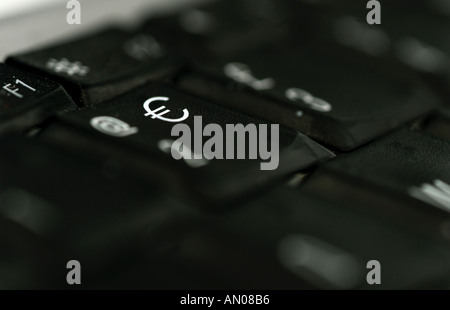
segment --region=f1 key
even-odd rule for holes
[[[44,120],[57,112],[73,110],[76,106],[61,86],[54,82],[0,63],[0,135],[23,130],[33,126]]]
[[[110,29],[57,45],[11,57],[6,60],[9,64],[45,75],[61,83],[79,106],[94,104],[104,101],[127,91],[151,78],[161,78],[170,72],[175,67],[178,60],[173,56],[176,49],[168,47],[167,40],[162,40],[160,36],[169,37],[164,34],[149,32],[129,32],[118,29]]]

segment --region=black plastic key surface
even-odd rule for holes
[[[76,106],[71,99],[60,85],[52,81],[0,63],[0,135],[25,130],[43,121],[47,118],[58,112],[74,110]]]
[[[179,66],[181,62],[175,47],[170,43],[169,36],[154,29],[146,32],[130,32],[117,29],[111,29],[31,52],[13,56],[7,59],[7,63],[50,77],[61,83],[76,101],[78,105],[85,105],[94,104],[109,99],[153,78],[162,78],[168,75]]]
[[[327,200],[327,190],[315,196],[297,190],[277,189],[260,197],[247,205],[241,206],[234,212],[193,233],[187,235],[177,254],[179,263],[214,276],[209,288],[220,289],[306,289],[316,288],[327,289],[393,289],[446,288],[450,271],[449,237],[429,235],[413,225],[409,225],[405,219],[398,218],[394,222],[388,213],[367,212],[367,206],[375,207],[371,199],[353,200],[350,196],[346,203],[334,200]],[[370,269],[367,265],[373,259],[381,264],[381,285],[369,285],[366,279]],[[422,225],[419,217],[418,226]],[[429,223],[429,227],[437,221]]]
[[[436,137],[444,139],[450,142],[450,109],[445,109],[443,108],[425,122],[423,131]]]
[[[147,84],[111,101],[80,110],[79,112],[61,116],[61,122],[53,125],[43,131],[42,138],[51,140],[85,155],[116,158],[135,171],[140,174],[158,175],[160,179],[169,182],[169,186],[175,188],[179,185],[190,194],[199,194],[197,198],[222,202],[227,198],[236,198],[258,189],[299,170],[307,168],[319,162],[334,157],[332,153],[303,135],[287,128],[279,127],[279,159],[276,159],[277,147],[271,143],[277,138],[272,135],[272,123],[266,124],[262,121],[239,113],[183,93],[168,86],[157,84]],[[240,149],[243,158],[237,159],[238,146],[228,152],[234,156],[227,155],[227,144],[224,140],[233,138],[227,132],[227,125],[233,126],[239,124],[246,126],[255,126],[257,137],[253,136],[249,139],[248,133],[240,132],[247,136],[243,142],[245,149]],[[203,134],[203,128],[210,124],[220,125],[223,135],[216,137],[219,141],[216,147],[223,146],[222,159],[207,159],[202,147],[211,137]],[[189,127],[191,145],[185,148],[173,143],[181,137],[181,133],[172,135],[172,129],[177,123]],[[265,142],[272,155],[263,159],[258,155],[250,159],[249,145],[256,142],[260,149]],[[261,127],[267,126],[267,140],[263,141]],[[171,156],[172,150],[181,156],[180,160],[176,160]],[[193,159],[194,154],[201,159]],[[235,135],[234,142],[239,138]]]
[[[341,155],[337,160],[325,164],[308,179],[317,192],[327,191],[327,187],[333,188],[336,186],[327,186],[319,180],[327,179],[330,175],[349,183],[351,187],[373,190],[374,194],[386,192],[408,202],[423,202],[422,209],[441,218],[450,217],[450,141],[422,132],[403,129],[378,140],[350,154]]]
[[[274,45],[240,54],[210,65],[205,64],[199,65],[200,74],[195,72],[187,73],[177,80],[180,88],[224,105],[286,125],[299,131],[322,143],[343,151],[349,151],[362,145],[404,123],[428,112],[439,103],[439,99],[419,80],[398,66],[393,66],[328,44],[317,44],[302,48],[283,43]]]
[[[75,259],[81,262],[84,282],[92,287],[101,282],[110,274],[120,273],[124,264],[131,264],[140,259],[142,253],[148,254],[147,262],[152,262],[152,258],[163,256],[175,246],[179,233],[183,234],[193,225],[197,225],[198,217],[195,212],[173,197],[164,194],[157,180],[148,178],[144,181],[131,177],[119,163],[111,159],[96,163],[84,160],[72,154],[38,141],[18,139],[1,140],[2,151],[0,155],[0,244],[5,252],[0,259],[0,288],[25,288],[28,282],[35,287],[63,288],[67,286],[65,268],[68,261]],[[3,282],[14,278],[8,272],[21,271],[26,274],[18,273],[16,279],[9,283]],[[36,269],[41,276],[46,275],[36,283],[35,273]],[[48,277],[62,273],[61,278]],[[40,269],[35,267],[40,262]]]
[[[146,22],[143,29],[162,28],[168,30],[172,35],[177,37],[178,42],[183,48],[183,52],[195,59],[201,59],[206,56],[212,56],[225,55],[237,50],[241,50],[260,43],[283,37],[287,34],[288,24],[290,16],[289,6],[285,1],[267,0],[223,0],[198,6],[188,7],[173,15],[152,17]]]
[[[373,44],[381,43],[376,36],[372,36],[378,31],[379,34],[384,32],[390,39],[388,47],[392,47],[400,60],[409,60],[404,58],[417,56],[418,62],[410,64],[420,68],[420,60],[428,61],[429,66],[433,64],[439,54],[450,56],[450,43],[446,34],[450,28],[449,13],[442,9],[438,9],[439,2],[448,2],[447,0],[425,1],[404,1],[386,2],[381,5],[380,24],[368,25],[366,17],[370,10],[366,8],[365,3],[355,0],[353,1],[348,1],[346,5],[341,5],[337,2],[333,11],[335,15],[332,22],[334,26],[345,26],[339,22],[339,16],[345,18],[353,18],[366,24],[366,29],[354,22],[355,29],[348,28],[348,33],[338,31],[343,29],[335,28],[335,34],[340,34],[344,40],[347,33],[347,39],[356,39],[353,35],[359,32],[361,36],[367,35],[366,40],[374,39]],[[407,40],[416,41],[418,50],[411,48],[409,55],[400,53],[403,45],[405,47]],[[422,62],[423,66],[422,69],[427,70],[426,62]],[[375,31],[370,32],[369,28]]]
[[[59,263],[64,262],[63,256],[61,255],[44,240],[29,230],[25,228],[13,220],[6,218],[5,214],[13,218],[19,218],[24,215],[13,209],[8,210],[5,201],[10,193],[0,193],[0,245],[2,253],[0,257],[0,289],[5,290],[34,289],[47,289],[56,288],[55,283],[64,278],[65,269],[53,268]],[[16,201],[14,206],[18,206]]]
[[[450,87],[450,42],[448,35],[450,28],[449,16],[443,7],[445,1],[392,1],[381,4],[381,24],[368,25],[366,17],[369,11],[366,7],[366,3],[359,1],[349,1],[344,5],[337,2],[333,5],[329,6],[327,11],[322,14],[315,23],[317,38],[327,37],[339,44],[356,51],[361,52],[376,58],[382,58],[395,63],[400,63],[420,74],[437,90],[448,96]]]

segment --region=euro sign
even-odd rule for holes
[[[181,122],[185,120],[189,117],[189,111],[186,109],[183,110],[183,114],[184,113],[182,117],[177,119],[172,119],[163,117],[163,114],[164,115],[170,112],[171,111],[164,106],[162,106],[154,110],[149,109],[150,104],[156,101],[167,101],[170,99],[166,97],[154,97],[149,99],[143,104],[143,107],[147,113],[143,115],[147,117],[149,116],[153,119],[158,119],[163,121],[175,123],[177,122]]]

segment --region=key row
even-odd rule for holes
[[[321,45],[300,49],[289,47],[267,47],[207,65],[199,64],[191,71],[178,75],[174,86],[212,102],[230,107],[235,110],[292,128],[335,150],[346,151],[353,150],[402,125],[427,114],[440,105],[442,101],[421,81],[400,68],[373,61],[364,56],[351,54],[337,48],[329,55],[329,46]],[[2,131],[22,130],[43,121],[54,113],[74,109],[75,105],[58,85],[44,77],[40,77],[2,65],[3,90],[0,94],[3,122]],[[103,97],[100,101],[117,95],[125,90],[142,84],[147,80],[138,74],[131,80],[118,79],[122,85],[127,84],[125,89],[107,81],[93,92]],[[80,92],[87,95],[93,88],[84,84],[85,76],[76,81],[62,81],[65,90],[73,96],[73,87],[81,87]]]
[[[90,161],[101,162],[111,158],[126,170],[148,179],[160,179],[162,184],[173,187],[184,196],[194,198],[205,204],[213,202],[217,205],[215,210],[231,201],[263,191],[267,186],[281,182],[296,173],[306,171],[318,166],[320,171],[354,178],[355,183],[366,181],[374,186],[382,186],[403,196],[421,196],[423,200],[437,200],[433,205],[438,209],[449,211],[444,184],[450,184],[448,161],[449,141],[446,129],[450,119],[445,109],[418,125],[400,129],[349,154],[341,154],[337,160],[322,164],[334,157],[333,153],[302,134],[288,128],[263,121],[181,92],[166,85],[151,83],[138,88],[131,92],[104,103],[71,112],[58,115],[54,121],[42,128],[35,138],[68,150]],[[179,130],[174,133],[174,122],[179,122]],[[423,190],[432,187],[432,194]],[[240,129],[232,124],[241,124]]]
[[[228,201],[259,190],[270,184],[284,180],[296,172],[309,170],[334,157],[333,153],[304,135],[288,127],[280,126],[275,122],[268,122],[262,118],[256,118],[221,105],[190,95],[165,84],[148,83],[112,100],[67,113],[60,113],[40,131],[37,138],[48,141],[93,160],[112,158],[122,163],[136,174],[151,177],[155,175],[206,201]],[[413,153],[399,157],[399,151],[383,148],[387,143],[374,142],[346,156],[352,159],[361,153],[367,154],[349,164],[355,169],[357,162],[368,163],[371,153],[374,159],[386,158],[387,154],[396,154],[381,164],[393,164],[384,169],[383,175],[387,183],[419,167],[426,167],[431,174],[425,178],[416,180],[406,174],[404,178],[409,187],[422,186],[421,182],[450,181],[436,173],[440,168],[445,172],[448,147],[447,123],[449,118],[446,110],[442,109],[425,121],[418,140],[412,133],[404,133],[405,139],[391,132],[386,139],[394,139],[393,145],[423,141],[403,147]],[[35,98],[34,90],[27,88],[35,86],[30,80],[19,80],[17,93]],[[366,164],[374,170],[364,172],[358,179],[368,176],[375,176],[382,171],[375,164]],[[47,105],[62,104],[59,100],[44,96]],[[36,100],[36,116],[47,111]],[[10,98],[19,103],[23,99],[11,94]],[[57,85],[56,94],[66,94]],[[352,171],[349,166],[344,166],[343,171]],[[244,94],[247,90],[243,89],[235,92]],[[411,155],[419,157],[413,163]],[[424,174],[421,170],[411,176]],[[327,125],[323,119],[323,128]],[[430,149],[434,157],[429,156]]]
[[[193,289],[294,289],[314,288],[335,289],[375,289],[367,283],[367,263],[374,260],[380,262],[383,288],[393,289],[448,288],[449,265],[450,219],[449,212],[435,206],[446,192],[444,182],[449,182],[448,176],[440,174],[441,182],[430,185],[435,191],[417,185],[417,193],[422,192],[422,196],[407,194],[406,180],[395,179],[395,184],[367,186],[372,180],[367,176],[360,182],[350,172],[331,170],[345,164],[346,158],[330,162],[330,166],[312,175],[301,188],[272,187],[251,201],[241,200],[230,209],[218,216],[201,212],[187,200],[177,198],[177,188],[167,186],[157,177],[144,179],[133,176],[123,163],[109,155],[98,161],[91,161],[41,140],[16,138],[1,141],[0,166],[2,177],[0,181],[0,244],[5,251],[0,260],[0,288],[62,288],[66,286],[66,263],[74,258],[82,263],[84,288]],[[405,138],[405,132],[385,143],[399,151],[414,143],[410,140],[403,144],[396,138]],[[430,174],[413,182],[425,181]],[[216,209],[216,204],[209,204],[207,208]],[[203,182],[198,177],[190,182]],[[385,172],[379,164],[380,173]],[[363,175],[364,169],[357,167]]]
[[[152,80],[172,82],[177,87],[207,99],[297,130],[334,150],[343,151],[353,150],[394,129],[429,112],[443,101],[448,101],[448,96],[438,97],[427,86],[437,87],[435,82],[424,83],[419,74],[389,57],[379,57],[371,48],[384,40],[383,29],[359,25],[349,15],[360,7],[353,2],[341,6],[306,3],[302,1],[276,2],[265,0],[256,6],[254,0],[240,1],[222,1],[209,5],[186,10],[171,16],[153,17],[136,31],[114,28],[38,50],[9,57],[7,63],[16,67],[60,83],[78,107],[97,104],[103,102]],[[423,34],[413,27],[409,27],[413,33],[405,34],[401,38],[408,39],[413,50],[407,50],[401,60],[414,62],[413,67],[429,64],[437,68],[447,68],[448,49],[443,38],[432,39],[427,45],[442,43],[439,47],[420,48]],[[26,101],[22,92],[33,92],[40,80],[26,84],[14,78],[15,72],[5,68],[2,75],[0,99],[3,108],[8,109],[8,120],[12,119],[11,99]],[[38,116],[34,114],[25,121],[15,121],[8,130],[23,129],[41,121],[48,115]],[[439,80],[440,89],[449,89],[439,75],[449,78],[445,72],[434,72],[425,69],[433,81]],[[425,39],[445,34],[446,22],[437,22],[435,27]],[[310,23],[324,26],[312,29],[313,37],[299,23]],[[402,31],[391,17],[386,17],[386,27]],[[46,109],[47,114],[68,109],[67,104]],[[432,9],[420,10],[426,16],[435,16]],[[413,8],[424,4],[419,1],[406,13],[419,12]],[[396,12],[397,5],[390,5],[385,11]],[[298,12],[303,18],[292,18],[292,12]]]

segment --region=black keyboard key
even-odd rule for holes
[[[203,73],[188,73],[179,77],[178,84],[182,89],[224,105],[280,123],[297,130],[320,142],[343,151],[349,151],[362,145],[406,122],[422,115],[437,105],[439,101],[429,89],[401,68],[397,66],[391,66],[362,55],[357,55],[345,49],[334,48],[331,53],[331,45],[314,45],[302,48],[285,45],[276,45],[236,55],[232,58],[209,65],[202,65],[199,70]]]
[[[0,246],[2,253],[0,257],[0,289],[5,290],[32,289],[44,289],[59,288],[54,284],[58,282],[62,283],[65,279],[65,264],[57,265],[63,261],[62,255],[53,248],[44,240],[29,230],[17,223],[16,220],[25,215],[18,210],[10,209],[4,201],[14,197],[12,192],[0,193]],[[14,198],[20,198],[25,205],[24,196]],[[13,205],[17,207],[19,201],[15,200]]]
[[[147,32],[129,32],[116,29],[110,29],[94,34],[39,50],[14,56],[7,59],[7,63],[47,76],[60,82],[79,105],[94,104],[109,99],[149,80],[155,78],[164,78],[179,67],[182,62],[178,56],[177,49],[164,33],[159,32],[155,29]]]
[[[0,136],[11,132],[22,131],[31,127],[43,121],[57,112],[75,110],[76,106],[61,86],[54,82],[0,63]]]
[[[155,179],[140,180],[132,177],[114,160],[108,160],[98,163],[92,163],[41,142],[30,140],[9,139],[1,141],[2,149],[0,156],[0,222],[2,217],[15,223],[18,228],[7,233],[8,225],[0,225],[1,229],[0,245],[3,239],[20,242],[22,238],[19,229],[28,232],[30,240],[38,240],[48,247],[41,246],[36,256],[26,254],[39,246],[38,241],[23,242],[16,246],[23,249],[24,254],[17,258],[17,269],[23,268],[24,272],[39,257],[51,256],[53,249],[60,254],[52,264],[42,264],[43,271],[49,275],[62,271],[64,276],[48,283],[52,287],[65,288],[67,284],[65,280],[67,261],[74,259],[79,260],[82,266],[84,283],[94,286],[109,274],[114,273],[125,263],[130,263],[141,258],[141,253],[149,254],[148,263],[152,262],[149,256],[158,257],[169,251],[178,238],[198,222],[198,215],[179,201],[169,195],[163,195],[164,191]],[[0,258],[0,270],[5,270],[2,260]]]
[[[316,191],[326,191],[319,181],[323,176],[336,175],[358,188],[368,188],[376,193],[385,191],[407,202],[423,202],[422,209],[441,218],[450,217],[450,142],[421,132],[402,129],[395,133],[372,143],[350,154],[341,155],[337,160],[325,164],[316,172],[318,176],[312,175],[309,182],[315,182]]]
[[[433,117],[426,121],[423,131],[427,133],[440,138],[450,141],[450,109],[443,109],[437,113]]]
[[[381,25],[368,25],[366,19],[368,11],[360,1],[350,1],[351,5],[344,6],[337,4],[333,13],[329,12],[322,17],[321,21],[316,24],[323,29],[317,31],[320,37],[320,33],[324,34],[336,42],[354,50],[365,53],[373,57],[384,58],[388,61],[399,62],[419,73],[437,89],[447,93],[450,86],[450,42],[447,35],[450,29],[450,21],[447,15],[441,14],[435,9],[438,2],[428,1],[397,1],[382,4],[382,10]]]
[[[430,1],[426,0],[400,0],[395,2],[389,2],[387,5],[398,8],[396,9],[403,8],[409,10],[419,11],[424,14],[432,14],[441,16],[450,17],[450,3],[446,0],[434,0]]]
[[[287,32],[290,11],[286,2],[273,0],[223,0],[195,7],[189,7],[173,15],[153,17],[144,25],[144,29],[151,29],[155,27],[164,28],[177,38],[178,42],[183,48],[183,52],[188,54],[191,58],[198,59],[207,56],[225,55],[237,50],[241,50],[255,45],[285,36]]]
[[[319,162],[333,157],[332,153],[301,134],[287,128],[279,127],[278,146],[276,140],[276,124],[265,124],[260,120],[243,115],[206,101],[185,94],[167,86],[158,84],[148,84],[111,101],[62,116],[61,121],[43,131],[42,138],[52,140],[82,154],[89,156],[96,154],[101,158],[116,158],[139,174],[149,173],[169,182],[169,186],[180,187],[192,194],[199,193],[199,198],[216,201],[220,205],[227,198],[234,198],[262,188],[276,180],[281,180],[290,174],[312,166]],[[172,128],[179,122],[190,130],[189,145],[174,144],[178,137],[171,134]],[[214,159],[210,153],[215,151],[206,147],[212,143],[207,135],[202,136],[204,127],[210,124],[221,126],[215,131],[216,143],[214,148],[218,159]],[[249,134],[242,131],[243,136],[227,129],[227,125],[233,127],[239,123],[254,133],[250,139]],[[171,154],[171,147],[179,156],[180,160],[175,160]],[[241,146],[229,147],[227,142],[236,144],[239,138]],[[269,153],[264,155],[264,146],[265,142]],[[268,131],[264,137],[264,127]],[[193,159],[194,155],[201,158]],[[251,143],[259,141],[257,145]]]
[[[428,235],[402,220],[395,222],[390,218],[381,213],[370,213],[365,210],[367,205],[374,205],[369,199],[352,201],[351,196],[346,203],[326,200],[327,191],[316,196],[293,190],[274,190],[221,219],[192,234],[188,234],[178,254],[178,260],[195,269],[216,276],[210,288],[257,289],[308,289],[312,288],[331,289],[395,289],[444,288],[450,272],[450,254],[448,237]],[[381,263],[381,285],[369,285],[366,280],[368,272],[367,263],[375,259]]]

